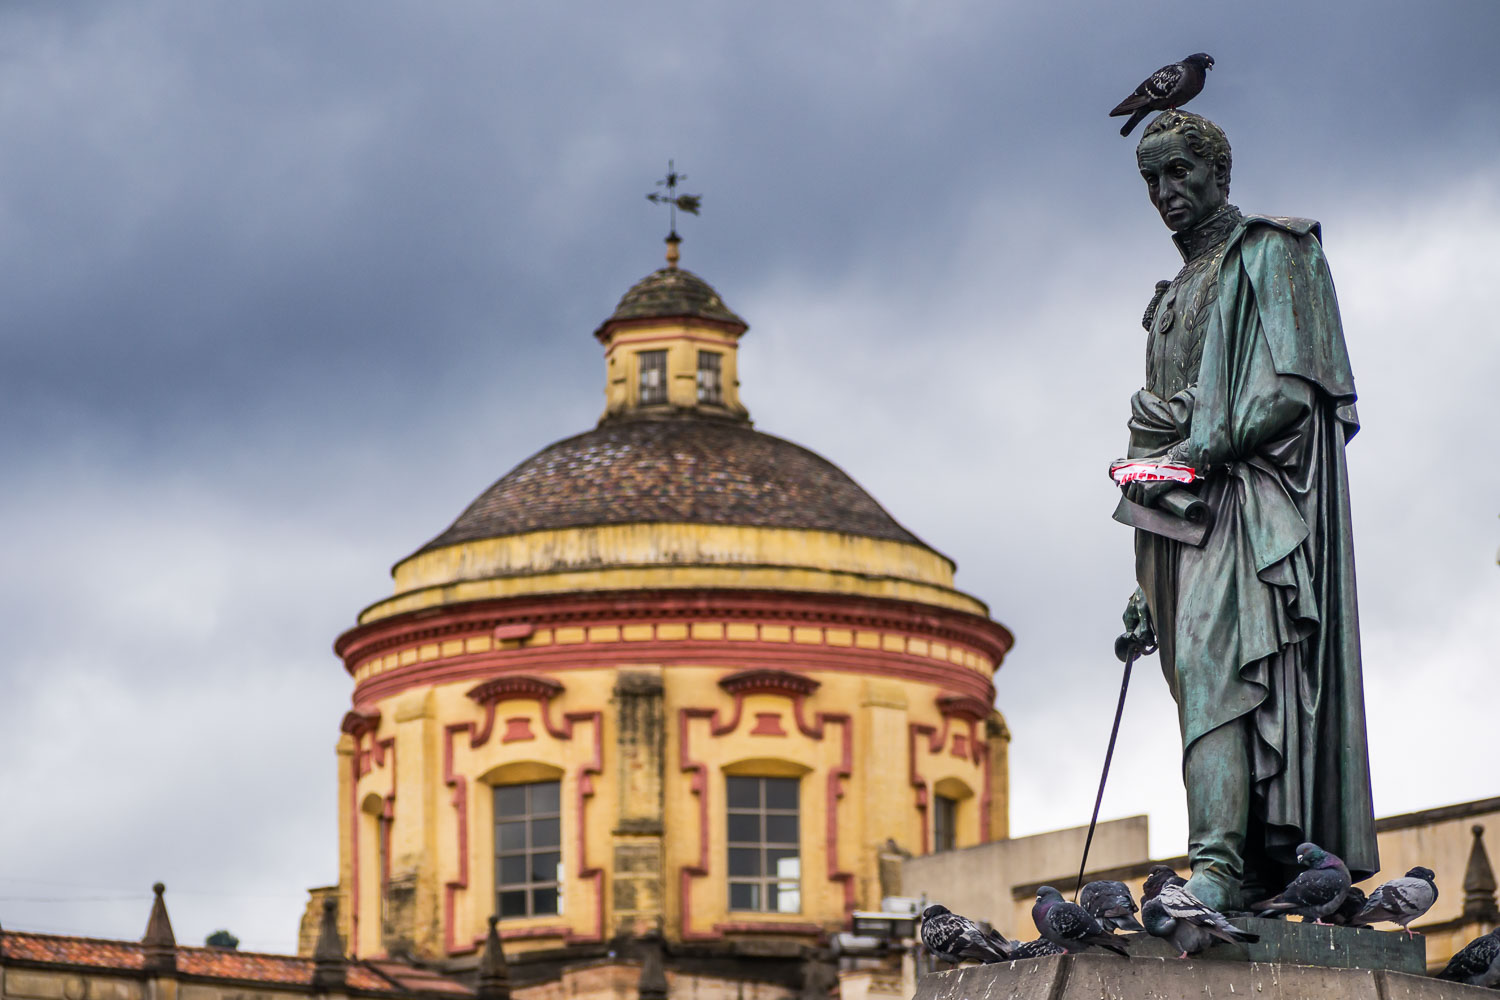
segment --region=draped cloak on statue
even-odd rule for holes
[[[1358,431],[1354,387],[1334,291],[1314,221],[1250,216],[1234,227],[1220,256],[1216,284],[1205,283],[1201,361],[1192,384],[1164,399],[1144,389],[1132,400],[1131,458],[1169,455],[1207,474],[1192,488],[1211,509],[1214,524],[1200,548],[1137,530],[1137,575],[1159,639],[1162,667],[1178,705],[1184,750],[1213,729],[1242,718],[1248,721],[1252,788],[1245,854],[1246,871],[1274,877],[1295,868],[1295,846],[1311,840],[1343,858],[1357,881],[1379,869],[1369,777],[1345,444]]]

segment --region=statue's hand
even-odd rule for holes
[[[1142,654],[1154,651],[1157,645],[1148,605],[1139,586],[1128,600],[1122,619],[1125,631],[1115,642],[1115,651],[1117,656],[1123,663],[1132,649]]]

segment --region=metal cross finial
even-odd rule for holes
[[[664,178],[656,182],[658,187],[666,187],[666,192],[655,191],[647,194],[646,198],[653,203],[669,205],[670,215],[670,229],[665,241],[668,245],[667,258],[669,266],[675,267],[679,257],[678,248],[681,240],[675,228],[678,209],[688,214],[697,215],[701,204],[701,195],[677,194],[677,186],[679,182],[686,180],[687,175],[676,172],[674,160],[669,159],[668,172]]]

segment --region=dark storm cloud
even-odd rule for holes
[[[0,924],[137,935],[151,879],[166,878],[183,941],[227,923],[253,947],[291,948],[302,889],[335,877],[332,735],[349,690],[327,644],[389,586],[383,573],[522,457],[596,419],[602,367],[589,333],[627,287],[658,263],[665,221],[641,198],[672,155],[705,197],[703,218],[683,220],[685,259],[752,322],[741,372],[758,423],[839,460],[914,531],[960,561],[962,584],[987,599],[1020,640],[998,683],[1016,742],[1017,827],[1033,829],[1085,820],[1091,774],[1075,793],[1040,779],[1033,733],[1106,714],[1114,678],[1107,651],[1130,576],[1128,544],[1103,516],[1121,403],[1138,383],[1140,307],[1175,261],[1107,110],[1155,66],[1205,48],[1218,63],[1196,108],[1224,123],[1236,148],[1234,198],[1248,209],[1320,216],[1346,308],[1367,430],[1351,451],[1374,702],[1410,694],[1391,657],[1427,656],[1436,675],[1461,684],[1476,659],[1474,600],[1494,593],[1493,476],[1471,461],[1482,445],[1448,428],[1494,421],[1479,399],[1493,289],[1496,163],[1495,6],[1479,1],[1441,5],[1040,5],[954,4],[726,5],[262,4],[8,5],[0,15],[0,287],[0,427],[7,534],[0,623],[8,643],[0,799],[27,804],[0,838]],[[1402,515],[1426,484],[1361,464],[1360,450],[1420,469],[1457,468],[1464,487],[1421,549],[1401,545]],[[1172,751],[1170,703],[1144,678],[1127,717],[1127,764],[1147,769]],[[1122,784],[1108,808],[1149,810],[1172,831],[1171,781],[1163,792]],[[1409,381],[1450,387],[1443,414],[1412,405]],[[1377,795],[1412,808],[1410,784],[1377,776]],[[24,902],[30,898],[134,893],[125,903]]]

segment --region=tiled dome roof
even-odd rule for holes
[[[534,531],[609,524],[668,522],[821,530],[916,544],[924,544],[896,522],[874,499],[833,463],[798,445],[735,422],[708,418],[616,420],[549,446],[516,467],[482,493],[447,530],[422,548],[423,552],[468,541]]]
[[[618,321],[649,318],[692,317],[747,327],[744,321],[726,306],[715,290],[705,281],[691,272],[675,267],[666,267],[651,273],[627,291],[611,316],[600,329]]]

